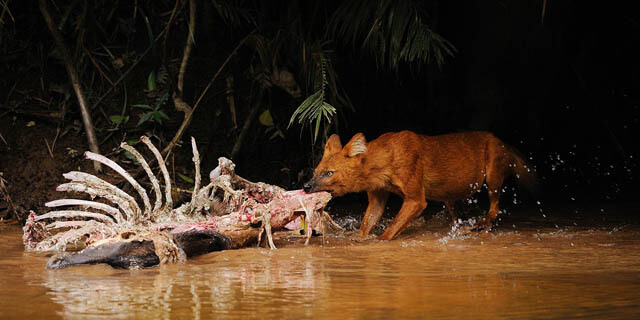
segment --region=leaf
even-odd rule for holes
[[[150,22],[148,18],[144,13],[144,11],[141,11],[142,16],[143,16],[147,32],[147,36],[148,36],[150,43],[150,47],[154,48],[155,51],[155,38],[153,34],[152,28]]]
[[[159,114],[154,112],[155,113],[152,113],[153,120],[158,123],[162,125],[162,119]]]
[[[159,109],[164,103],[167,99],[168,97],[168,93],[165,93],[158,99],[154,110],[159,110]]]
[[[36,125],[35,121],[30,121],[25,125],[28,127],[32,127]]]
[[[272,140],[276,138],[277,137],[279,137],[283,139],[285,138],[284,134],[281,130],[277,129],[276,129],[272,135],[271,135],[269,139]],[[274,126],[273,128],[275,128]]]
[[[137,164],[138,162],[137,158],[131,153],[129,151],[125,151],[125,153],[124,154],[127,159],[131,160],[135,163]]]
[[[259,122],[263,125],[271,127],[274,126],[274,122],[269,109],[266,109],[259,117]]]
[[[157,89],[156,80],[156,73],[154,69],[149,75],[147,81],[147,90],[150,91],[154,91]]]
[[[129,116],[113,115],[112,114],[109,118],[113,124],[120,124],[127,123],[129,119]]]
[[[294,123],[297,118],[299,124],[304,128],[307,123],[312,127],[313,133],[313,140],[316,140],[319,132],[321,124],[323,124],[323,117],[327,124],[330,123],[336,112],[336,108],[330,104],[324,101],[324,95],[321,89],[303,101],[299,107],[294,112],[290,120],[288,128]]]
[[[154,108],[148,105],[140,104],[135,104],[137,105],[132,105],[132,107],[137,108],[148,110],[154,110]]]
[[[193,179],[180,173],[178,173],[178,176],[183,180],[186,182],[191,183],[195,182],[194,181]]]
[[[162,111],[158,111],[156,112],[160,119],[161,118],[166,119],[166,120],[170,120],[170,118]]]
[[[446,57],[453,57],[457,50],[452,44],[435,32],[429,24],[428,13],[420,3],[420,1],[403,1],[382,0],[378,1],[344,1],[336,9],[331,21],[327,23],[332,26],[329,31],[334,34],[336,38],[346,44],[350,44],[355,48],[359,46],[361,50],[366,52],[374,58],[378,68],[385,67],[395,72],[399,72],[401,64],[406,64],[412,69],[419,70],[422,65],[431,64],[441,67],[444,63]]]
[[[153,113],[151,112],[147,112],[149,113],[146,113],[142,116],[137,125],[138,126],[139,126],[143,123],[149,120],[153,115]]]
[[[158,70],[156,78],[156,82],[161,85],[168,83],[168,80],[169,76],[167,71],[165,67],[164,66],[160,66],[160,67]]]
[[[304,100],[297,109],[293,113],[288,126],[289,128],[297,118],[298,123],[302,123],[306,120],[308,120],[307,116],[313,107],[313,106],[317,104],[320,99],[320,102],[322,98],[322,94],[321,90],[319,90]]]

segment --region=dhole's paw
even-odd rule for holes
[[[471,226],[465,225],[467,226],[459,226],[457,229],[455,234],[459,236],[465,236],[470,234],[476,231],[477,226]],[[454,232],[454,230],[451,231]]]
[[[481,218],[472,228],[471,231],[480,232],[480,231],[484,231],[488,232],[491,231],[492,227],[492,223],[485,218]]]

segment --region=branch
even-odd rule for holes
[[[168,33],[168,30],[171,24],[171,20],[168,25],[155,37],[154,42],[150,45],[147,48],[129,68],[113,83],[109,89],[105,92],[95,101],[91,107],[91,110],[95,109],[123,80],[128,76],[131,71],[135,69],[135,68],[143,59],[153,48],[153,44],[159,40],[162,36]]]
[[[81,112],[83,122],[89,145],[90,150],[95,153],[100,153],[99,146],[96,137],[89,109],[87,107],[85,98],[80,83],[78,75],[73,65],[73,61],[70,53],[64,43],[62,36],[55,25],[47,9],[46,0],[40,0],[39,3],[40,10],[45,21],[51,33],[55,40],[57,46],[62,53],[66,70],[76,95]],[[94,161],[93,163],[95,171],[101,172],[102,168],[100,163]]]
[[[259,94],[259,99],[257,99],[254,106],[250,109],[249,113],[246,118],[241,131],[232,149],[230,156],[234,160],[238,154],[249,131],[254,120],[258,114],[260,102],[263,94]]]
[[[189,124],[195,111],[206,93],[228,63],[232,57],[236,54],[239,49],[244,43],[255,31],[255,30],[243,38],[229,55],[211,79],[203,91],[198,98],[196,102],[187,117],[186,113],[182,124],[181,125],[176,134],[169,144],[164,148],[162,152],[167,159],[173,148],[181,138]],[[174,104],[176,101],[186,104],[182,99],[178,100],[174,97]]]
[[[178,76],[177,91],[173,93],[174,109],[184,112],[184,119],[176,134],[169,144],[165,148],[162,153],[165,154],[165,162],[169,156],[172,149],[178,142],[186,129],[190,123],[192,118],[193,110],[182,98],[183,97],[184,77],[194,40],[195,24],[195,12],[196,8],[194,0],[190,0],[189,3],[190,8],[189,19],[189,31]]]
[[[184,50],[183,58],[181,64],[180,70],[178,76],[178,81],[177,86],[180,98],[182,97],[184,81],[184,76],[186,69],[191,50],[193,46],[194,40],[195,18],[196,6],[194,0],[190,0],[189,3],[190,8],[189,11],[189,31],[187,41]]]

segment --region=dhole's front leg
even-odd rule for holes
[[[361,224],[360,231],[358,237],[362,238],[368,236],[371,230],[375,225],[378,221],[383,213],[389,196],[389,192],[381,190],[371,191],[367,192],[368,198],[368,206],[366,210]]]
[[[391,240],[395,238],[397,234],[403,231],[413,219],[417,216],[426,208],[427,204],[425,200],[404,199],[402,207],[390,226],[386,230],[379,238],[381,240]]]

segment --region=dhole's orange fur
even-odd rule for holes
[[[504,179],[514,174],[524,186],[535,187],[537,181],[533,168],[512,149],[490,133],[481,131],[448,134],[436,136],[424,136],[408,131],[386,133],[368,143],[362,133],[357,134],[343,147],[338,136],[334,134],[327,141],[322,159],[314,171],[314,177],[304,185],[306,192],[328,191],[334,196],[341,196],[347,193],[366,191],[369,202],[361,226],[359,237],[366,237],[383,213],[390,191],[403,197],[402,207],[391,224],[379,238],[385,240],[392,240],[407,227],[408,223],[422,212],[427,207],[426,199],[443,201],[455,222],[456,218],[452,204],[457,200],[465,199],[479,191],[486,181],[490,202],[489,212],[476,224],[478,228],[489,227],[499,212],[499,197]]]

